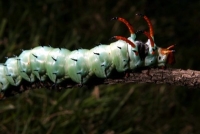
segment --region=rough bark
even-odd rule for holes
[[[72,80],[67,80],[60,84],[56,85],[49,81],[42,82],[38,81],[33,83],[29,83],[25,81],[22,82],[19,87],[10,86],[6,91],[1,93],[0,99],[4,99],[10,96],[12,96],[18,93],[25,92],[23,91],[30,90],[40,88],[52,89],[57,90],[61,90],[69,88],[79,87],[83,86],[87,86],[91,87],[104,84],[111,85],[109,84],[126,83],[146,83],[163,84],[167,84],[175,86],[184,86],[190,88],[200,88],[200,71],[191,70],[173,69],[164,69],[152,68],[150,69],[145,69],[135,72],[119,73],[115,73],[115,75],[110,78],[105,79],[101,79],[93,77],[87,84],[83,85],[81,85],[71,81]]]

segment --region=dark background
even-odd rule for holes
[[[176,44],[176,64],[171,68],[176,68],[200,70],[200,49],[199,45],[200,39],[200,1],[196,0],[191,1],[187,0],[167,1],[169,0],[162,1],[156,0],[152,1],[142,0],[135,1],[131,0],[110,1],[102,0],[87,0],[89,1],[78,0],[71,2],[62,0],[30,1],[19,0],[16,2],[9,0],[0,2],[0,59],[3,64],[6,60],[4,57],[8,56],[19,55],[22,49],[30,49],[40,45],[50,45],[53,47],[63,47],[72,50],[79,48],[85,48],[89,49],[95,46],[99,43],[103,43],[107,44],[111,43],[110,38],[115,35],[129,36],[128,30],[122,23],[115,21],[109,21],[113,17],[120,16],[130,21],[136,30],[148,30],[147,23],[141,18],[134,15],[137,13],[143,13],[147,15],[152,22],[154,27],[156,44],[161,47],[166,47],[172,44]],[[103,86],[92,88],[67,89],[59,92],[45,89],[34,89],[7,99],[0,102],[0,132],[9,134],[14,133],[86,133],[93,134],[97,133],[112,134],[120,133],[124,134],[131,133],[143,133],[147,134],[154,133],[188,134],[199,133],[200,108],[199,110],[200,98],[200,90],[196,89],[188,89],[184,87],[177,87],[166,85],[142,84],[129,84],[123,85],[120,84],[111,86]],[[142,35],[137,38],[146,42],[146,38]]]

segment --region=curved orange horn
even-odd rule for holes
[[[148,24],[150,36],[153,37],[154,35],[153,26],[151,22],[148,17],[142,14],[135,14],[142,17],[143,17],[147,23]]]
[[[133,34],[134,34],[134,30],[132,26],[128,21],[123,18],[119,17],[115,17],[110,20],[117,20],[123,22],[128,28],[130,33]]]
[[[137,46],[132,42],[126,38],[121,36],[113,36],[115,37],[111,37],[117,39],[118,40],[122,40],[129,44],[130,45],[134,48]]]

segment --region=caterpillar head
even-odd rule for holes
[[[168,64],[174,64],[175,62],[175,58],[174,54],[175,50],[172,49],[174,49],[174,45],[172,45],[167,48],[158,48],[158,66],[161,67],[165,67],[167,63]]]
[[[150,52],[147,57],[146,59],[148,59],[147,61],[154,61],[152,59],[155,59],[156,55],[158,55],[157,58],[157,65],[160,66],[165,67],[167,63],[168,64],[173,64],[175,63],[175,59],[174,54],[175,50],[173,50],[174,46],[175,45],[170,46],[167,48],[163,48],[157,47],[154,41],[154,33],[153,26],[151,22],[148,17],[142,14],[136,14],[136,15],[143,17],[143,19],[147,22],[149,29],[149,36],[148,33],[146,33],[149,39],[146,44],[149,46],[149,52]],[[144,64],[148,66],[150,64],[145,64],[148,62],[144,62],[146,63]],[[150,57],[151,58],[150,60],[148,58]],[[153,43],[151,43],[152,41],[153,39]],[[149,45],[150,44],[152,45]]]

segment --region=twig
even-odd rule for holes
[[[115,75],[110,78],[105,79],[101,79],[94,77],[86,84],[84,85],[91,87],[104,84],[111,85],[109,84],[128,83],[146,83],[163,84],[167,84],[177,86],[184,86],[190,88],[200,88],[200,71],[191,70],[173,69],[164,69],[153,68],[149,69],[146,69],[135,72],[128,72],[128,76],[123,73],[115,73]],[[20,93],[29,90],[40,88],[52,89],[57,90],[61,90],[69,88],[82,87],[78,84],[70,80],[67,80],[60,84],[55,85],[50,81],[46,80],[48,81],[42,82],[38,81],[33,83],[29,83],[25,81],[24,81],[17,87],[12,86],[3,93],[1,94],[0,98],[3,99],[15,95],[16,93]]]

